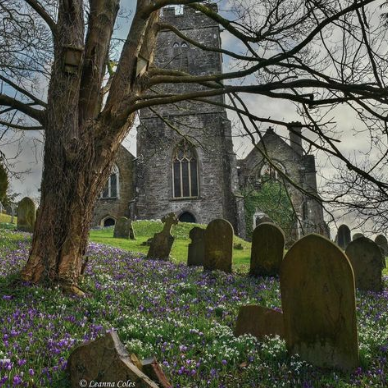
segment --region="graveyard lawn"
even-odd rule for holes
[[[90,237],[91,241],[108,245],[123,249],[131,252],[135,252],[147,254],[149,246],[141,245],[156,233],[160,232],[163,228],[163,224],[160,220],[148,221],[142,221],[136,221],[132,223],[136,240],[122,239],[113,238],[113,227],[91,230]],[[187,263],[188,251],[188,244],[192,241],[189,237],[189,233],[192,228],[196,226],[205,229],[207,225],[188,223],[180,223],[177,225],[173,225],[171,233],[175,239],[171,251],[171,260],[175,263]],[[240,245],[237,249],[233,249],[233,264],[237,267],[243,267],[248,270],[250,259],[250,254],[251,244],[235,236],[234,241],[235,248]]]
[[[0,224],[5,223],[11,223],[12,217],[10,215],[2,213],[0,213]],[[17,219],[16,215],[15,217],[14,215],[14,222],[16,226]]]
[[[388,385],[388,337],[388,278],[384,277],[384,293],[378,294],[367,292],[357,292],[357,310],[361,360],[361,366],[350,375],[320,370],[295,357],[287,356],[284,340],[275,338],[259,341],[248,335],[236,338],[232,335],[240,306],[244,304],[257,304],[276,309],[280,309],[279,281],[275,278],[250,278],[245,274],[203,273],[202,269],[168,262],[152,261],[119,249],[91,243],[88,252],[90,259],[82,286],[88,296],[82,299],[62,295],[59,289],[47,289],[25,285],[8,287],[26,261],[30,244],[28,235],[0,229],[0,387],[69,387],[69,382],[65,371],[69,355],[76,346],[86,341],[94,339],[110,330],[117,330],[120,338],[130,352],[137,353],[141,359],[155,354],[175,388],[219,387],[382,387]]]

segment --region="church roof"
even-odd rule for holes
[[[272,127],[269,127],[266,131],[257,145],[253,147],[253,148],[249,153],[242,161],[246,161],[254,157],[256,157],[257,151],[258,146],[261,150],[263,148],[263,144],[276,143],[277,147],[285,149],[289,152],[295,153],[294,154],[299,156],[295,150],[280,136],[276,133]]]

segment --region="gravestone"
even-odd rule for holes
[[[199,227],[195,227],[190,230],[189,236],[192,241],[188,247],[188,257],[187,266],[203,266],[204,257],[205,253],[205,230]]]
[[[283,231],[275,225],[270,223],[263,223],[256,227],[252,235],[252,242],[250,266],[250,275],[255,276],[271,276],[278,275],[280,270],[280,266],[283,259],[285,242],[285,237]]]
[[[383,256],[379,247],[376,243],[366,237],[362,237],[350,243],[346,249],[345,253],[350,261],[354,272],[355,282],[355,287],[361,290],[378,292],[382,291],[383,286],[382,279],[382,271],[384,267]]]
[[[352,237],[352,241],[353,241],[359,238],[363,237],[365,236],[361,233],[355,233]]]
[[[334,244],[326,238],[316,234],[310,234],[294,244],[285,256],[281,266],[280,276],[281,296],[284,319],[286,344],[288,351],[292,354],[298,354],[304,360],[320,367],[327,368],[334,368],[346,371],[351,371],[359,365],[354,278],[351,265],[345,254]]]
[[[129,219],[125,217],[120,217],[115,224],[114,233],[113,237],[116,238],[121,238],[134,240],[135,238],[134,231],[132,225],[132,221]]]
[[[259,225],[263,223],[273,223],[273,220],[265,214],[264,213],[254,214],[254,228],[255,228]]]
[[[347,225],[343,224],[338,229],[337,238],[337,242],[340,247],[344,250],[345,250],[347,246],[351,241],[351,233],[349,228]]]
[[[94,341],[83,344],[76,348],[71,354],[68,360],[68,369],[70,376],[71,388],[88,387],[98,383],[106,387],[108,383],[113,384],[108,386],[119,386],[118,382],[131,384],[135,387],[150,388],[156,388],[159,386],[148,377],[132,362],[130,357],[124,346],[120,341],[116,332],[110,332]]]
[[[154,234],[147,256],[148,259],[168,260],[174,240],[174,238],[171,234],[171,229],[173,224],[178,224],[178,220],[175,213],[169,213],[168,215],[162,218],[162,222],[164,222],[164,227],[162,231]]]
[[[380,248],[384,257],[384,258],[388,256],[388,243],[387,238],[383,235],[381,234],[377,236],[376,235],[375,242]],[[385,265],[385,259],[384,261],[384,267]]]
[[[32,233],[34,228],[36,217],[36,207],[34,203],[31,198],[25,197],[19,202],[17,210],[17,230],[28,232]]]
[[[241,306],[240,308],[234,333],[235,336],[239,336],[245,334],[250,334],[259,339],[264,339],[265,336],[275,336],[277,335],[284,339],[284,329],[283,312],[256,305],[248,305],[246,306]]]
[[[232,225],[227,221],[223,219],[215,219],[209,223],[205,231],[205,247],[204,266],[204,270],[220,270],[228,273],[232,272],[233,237],[234,233]]]

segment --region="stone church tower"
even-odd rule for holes
[[[231,125],[224,108],[201,102],[184,102],[172,105],[167,105],[141,111],[137,139],[137,158],[136,207],[137,219],[157,219],[170,212],[175,212],[181,221],[203,223],[207,223],[216,218],[224,218],[230,221],[234,227],[236,234],[244,235],[244,213],[243,200],[238,195],[238,181],[236,163],[231,134]],[[162,30],[159,34],[154,60],[157,67],[185,71],[194,75],[222,73],[222,56],[218,53],[201,50],[168,30]],[[221,47],[220,29],[217,23],[188,7],[177,6],[164,9],[161,17],[163,22],[174,25],[188,37],[208,47]],[[184,94],[197,89],[201,87],[193,84],[169,84],[157,89],[158,93]],[[211,98],[213,102],[224,103],[223,96]]]

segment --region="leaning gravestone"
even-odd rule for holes
[[[36,217],[36,208],[34,203],[31,198],[25,197],[19,202],[17,210],[17,230],[28,232],[32,233],[34,228]]]
[[[238,336],[246,334],[250,334],[259,339],[264,339],[265,336],[275,336],[277,335],[284,339],[284,329],[283,312],[268,308],[256,305],[248,305],[240,307],[235,330],[233,335]]]
[[[364,237],[364,234],[360,233],[355,233],[352,237],[352,241],[353,241],[359,238]]]
[[[383,288],[382,277],[382,271],[384,267],[383,262],[383,256],[379,247],[376,243],[365,237],[356,239],[349,244],[345,252],[350,261],[353,268],[356,288],[366,291],[380,292]]]
[[[83,344],[76,348],[71,354],[68,360],[68,369],[70,376],[71,388],[98,386],[120,386],[118,382],[129,384],[124,386],[128,386],[147,388],[158,388],[158,385],[145,375],[132,361],[128,353],[118,337],[116,332],[111,332],[94,341]]]
[[[177,224],[178,220],[175,213],[169,213],[168,215],[162,218],[162,222],[164,222],[164,227],[162,231],[154,234],[147,256],[148,259],[168,260],[174,240],[174,238],[171,234],[172,225]]]
[[[205,230],[199,227],[195,227],[190,230],[189,236],[192,241],[188,247],[188,257],[187,266],[203,266],[204,257],[205,253]]]
[[[134,240],[135,238],[134,231],[133,229],[131,220],[125,217],[120,217],[117,221],[115,225],[114,232],[114,238],[121,238]]]
[[[204,270],[219,270],[230,273],[232,272],[233,237],[234,233],[232,225],[227,221],[223,219],[215,219],[209,223],[205,231],[205,247],[204,266]]]
[[[250,275],[255,276],[271,276],[278,275],[280,270],[280,266],[283,259],[285,242],[285,237],[283,231],[275,225],[270,223],[263,223],[256,227],[253,233],[252,238],[251,258],[250,265]]]
[[[337,242],[340,247],[345,250],[347,246],[351,241],[351,233],[349,227],[346,225],[344,224],[339,227],[337,235]]]
[[[387,238],[383,235],[381,234],[377,236],[376,235],[375,242],[380,248],[384,257],[388,256],[388,243]],[[385,259],[384,262],[385,264]]]
[[[351,265],[347,257],[337,246],[327,239],[317,234],[312,234],[303,238],[293,245],[286,255],[281,265],[280,280],[282,305],[284,317],[286,345],[288,350],[291,354],[299,354],[302,359],[320,367],[336,368],[341,370],[350,371],[359,365],[354,278]]]

